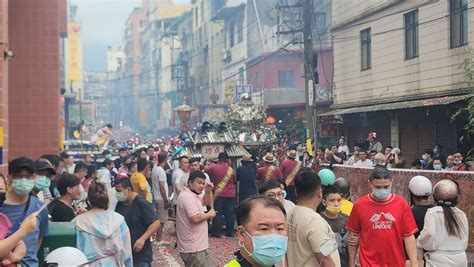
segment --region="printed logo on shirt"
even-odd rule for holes
[[[375,214],[371,217],[369,221],[373,223],[373,229],[377,229],[375,230],[382,229],[392,229],[392,226],[393,224],[396,220],[394,216],[391,213],[387,212],[387,213],[382,212],[379,214]]]

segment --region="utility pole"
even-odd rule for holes
[[[303,14],[303,29],[304,61],[305,92],[306,108],[306,135],[309,140],[311,138],[316,139],[315,132],[313,116],[314,102],[314,94],[313,77],[311,61],[313,58],[312,28],[312,0],[303,0],[302,12]]]

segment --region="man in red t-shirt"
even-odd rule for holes
[[[359,244],[350,243],[349,248],[349,267],[355,267],[355,255],[358,247],[360,248],[359,257],[361,266],[381,266],[406,267],[406,261],[404,244],[412,267],[418,267],[417,258],[416,243],[414,235],[418,231],[416,223],[406,200],[400,196],[390,192],[392,184],[392,180],[390,172],[386,167],[375,167],[370,176],[369,184],[373,192],[360,198],[355,202],[348,221],[345,228],[350,232],[350,240],[359,235]]]

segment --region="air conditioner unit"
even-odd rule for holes
[[[225,62],[229,62],[231,59],[231,52],[229,50],[225,49],[223,49],[222,54],[222,61]]]

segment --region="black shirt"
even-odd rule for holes
[[[118,202],[115,211],[123,216],[124,216],[125,220],[130,231],[132,248],[137,240],[145,233],[148,227],[158,219],[154,207],[149,203],[141,196],[137,195],[131,203],[127,204],[123,202]],[[138,253],[135,253],[132,249],[133,256],[133,260],[134,264],[141,263],[151,263],[153,260],[152,251],[152,247],[149,239],[147,239],[142,250]]]
[[[255,162],[246,161],[242,161],[242,165],[236,171],[236,177],[239,184],[239,197],[242,198],[249,196],[257,195],[256,178],[257,168]]]
[[[411,209],[413,215],[416,222],[416,224],[418,228],[418,232],[414,235],[416,239],[420,234],[421,232],[424,227],[424,221],[425,215],[428,209],[433,207],[433,205],[419,205],[417,206],[413,206]]]
[[[48,211],[51,217],[51,221],[56,222],[69,222],[75,218],[76,214],[73,208],[62,201],[58,199],[54,199],[48,206]]]

